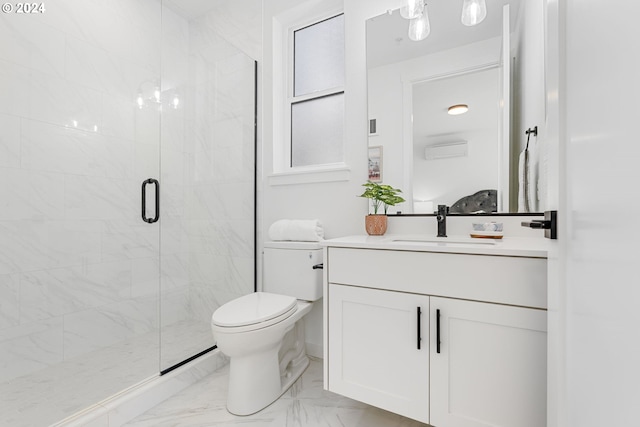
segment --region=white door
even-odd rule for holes
[[[438,427],[541,427],[546,426],[546,311],[495,304],[431,297],[431,424]]]
[[[330,284],[328,301],[329,319],[329,390],[395,413],[424,422],[428,422],[429,412],[429,318],[428,314],[429,296]]]

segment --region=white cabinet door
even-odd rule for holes
[[[546,311],[487,303],[432,297],[430,301],[431,333],[431,424],[438,427],[541,427],[546,426]],[[438,350],[438,336],[441,342]]]
[[[429,297],[420,295],[340,285],[330,284],[328,291],[328,318],[329,390],[404,416],[428,423],[429,411]]]

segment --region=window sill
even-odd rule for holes
[[[285,172],[275,173],[268,176],[268,183],[272,186],[317,183],[344,181],[348,181],[350,178],[350,168],[346,166],[336,166],[333,167],[293,170]]]

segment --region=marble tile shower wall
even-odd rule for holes
[[[260,52],[260,30],[240,24],[238,16],[246,16],[246,8],[215,1],[223,10],[189,21],[153,0],[60,0],[48,5],[45,15],[0,15],[0,261],[0,382],[25,375],[137,336],[181,324],[202,326],[192,345],[199,351],[212,343],[208,325],[211,314],[222,303],[253,290],[253,137],[253,61],[221,37],[230,38],[253,53]],[[160,229],[140,221],[140,182],[149,177],[160,177],[162,210]],[[165,345],[160,352],[162,369],[193,354],[185,341],[184,346]],[[180,109],[163,104],[162,112],[149,102],[155,85],[160,84],[162,100],[180,99]],[[146,352],[150,355],[141,378],[158,372],[157,352]],[[252,17],[260,17],[260,1],[251,0]],[[140,110],[135,104],[139,92],[145,97],[148,105]],[[255,29],[249,38],[245,28]]]
[[[190,300],[193,317],[209,325],[212,312],[226,302],[253,291],[254,273],[254,173],[255,158],[254,137],[254,61],[237,48],[221,37],[206,17],[190,22],[189,70],[194,108],[187,121],[191,188],[186,203],[190,215],[186,233],[192,238],[190,257]]]
[[[158,108],[136,109],[135,101],[137,93],[160,81],[161,49],[161,10],[158,2],[145,0],[61,0],[47,3],[44,15],[1,14],[0,23],[0,249],[0,381],[21,376],[158,328],[158,291],[148,288],[158,274],[159,230],[140,221],[140,182],[150,176],[158,177],[158,152],[160,140],[160,113]],[[141,378],[157,371],[157,357],[153,357]]]

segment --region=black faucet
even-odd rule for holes
[[[438,205],[438,211],[434,213],[436,214],[437,226],[437,237],[447,237],[446,232],[446,219],[449,208],[445,205]]]

